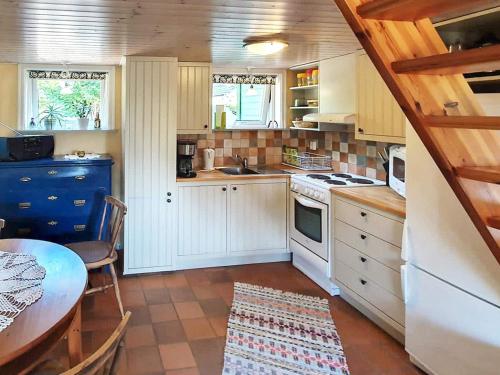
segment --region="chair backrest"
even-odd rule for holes
[[[127,208],[125,204],[116,198],[109,196],[105,196],[105,205],[101,221],[99,232],[98,240],[106,241],[111,245],[110,252],[113,253],[116,249],[116,247],[122,226],[123,226],[124,218],[127,212]]]
[[[126,331],[126,327],[132,313],[128,310],[118,326],[112,334],[100,348],[85,360],[76,366],[62,373],[61,375],[107,375],[111,373],[118,357],[121,348],[119,344],[120,344]]]
[[[0,219],[0,235],[2,230],[5,226],[5,221],[4,219]]]

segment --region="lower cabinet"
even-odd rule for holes
[[[277,249],[285,249],[287,245],[287,182],[281,183],[232,185],[230,193],[230,251],[234,252],[268,250]]]
[[[205,254],[225,254],[227,249],[227,242],[226,238],[227,226],[227,185],[210,185],[208,186],[192,186],[179,188],[178,243],[178,256],[189,256]]]
[[[241,263],[281,260],[277,255],[288,255],[287,209],[288,191],[288,184],[286,180],[275,180],[271,182],[250,181],[236,184],[216,184],[212,183],[186,184],[179,185],[177,268],[181,268],[238,264],[234,259],[246,259]]]

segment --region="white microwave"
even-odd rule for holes
[[[404,197],[406,197],[405,186],[405,176],[406,154],[406,146],[391,146],[389,154],[389,185],[395,192]]]

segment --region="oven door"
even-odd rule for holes
[[[291,229],[290,227],[291,238],[323,259],[328,261],[328,205],[315,201],[292,191],[291,198],[290,216]]]

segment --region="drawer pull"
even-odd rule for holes
[[[22,202],[18,204],[19,209],[27,209],[31,208],[31,202]]]
[[[24,183],[32,181],[31,180],[31,178],[29,177],[21,177],[19,180],[19,181]]]
[[[367,260],[368,259],[364,257],[360,257],[360,261],[363,263],[365,263]]]
[[[74,231],[76,232],[80,232],[85,231],[86,227],[86,225],[74,225]]]
[[[366,285],[367,283],[367,281],[362,279],[360,279],[360,282],[362,285]]]
[[[365,240],[367,237],[366,235],[362,234],[360,236],[361,239]]]
[[[48,171],[48,174],[51,175],[57,175],[58,173],[58,171],[56,170],[52,170]]]
[[[366,212],[362,212],[359,214],[363,217],[366,217],[367,215],[367,213]]]
[[[50,195],[52,196],[48,196],[48,200],[53,201],[57,200],[58,198],[58,196]]]
[[[79,175],[81,176],[77,176],[76,175],[75,180],[80,181],[85,180],[86,178],[86,176],[84,175]]]
[[[47,224],[50,226],[55,226],[59,223],[57,221],[53,220],[51,222],[50,220]]]
[[[79,207],[81,207],[85,205],[86,204],[86,200],[75,200],[73,201],[74,205],[74,206]]]
[[[223,192],[226,192],[227,190],[226,186],[225,188],[224,186],[222,189]]]

